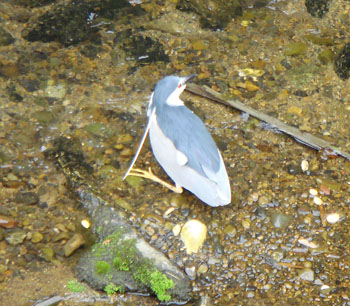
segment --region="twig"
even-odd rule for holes
[[[271,125],[271,126],[276,128],[280,131],[293,137],[297,141],[310,147],[317,150],[326,149],[330,150],[334,153],[347,159],[350,160],[350,154],[347,153],[332,145],[328,142],[320,138],[305,132],[302,132],[298,129],[294,127],[290,126],[275,118],[265,114],[250,107],[245,105],[239,101],[227,100],[222,99],[220,94],[213,90],[207,87],[202,87],[195,84],[187,84],[186,90],[192,93],[206,98],[219,103],[235,108]]]

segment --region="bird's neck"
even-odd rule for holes
[[[171,95],[167,98],[166,103],[167,104],[171,106],[183,106],[184,104],[184,102],[180,99],[180,95],[183,91],[185,87],[183,87],[183,88],[175,90]]]
[[[170,106],[183,106],[184,104],[184,102],[177,96],[170,95],[166,101],[166,105],[167,104]]]

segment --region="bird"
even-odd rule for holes
[[[177,193],[181,193],[184,187],[203,202],[213,207],[228,205],[231,201],[231,188],[225,165],[222,156],[213,139],[201,119],[188,108],[180,98],[181,93],[185,90],[187,82],[193,79],[196,75],[181,77],[170,75],[158,81],[151,95],[147,111],[148,121],[146,128],[136,153],[123,179],[130,175],[145,177],[159,183]],[[132,168],[140,152],[148,132],[153,155],[166,173],[175,182],[175,187],[154,175],[150,167],[148,171]]]

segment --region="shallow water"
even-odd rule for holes
[[[91,180],[102,195],[117,207],[126,208],[130,220],[151,244],[163,252],[175,263],[190,275],[194,270],[193,295],[195,300],[206,297],[218,305],[247,304],[254,301],[268,305],[280,302],[286,304],[296,303],[301,305],[326,303],[347,305],[349,281],[349,162],[342,158],[334,158],[305,147],[286,136],[262,129],[256,119],[244,120],[239,112],[184,92],[182,97],[190,108],[203,119],[221,150],[230,177],[233,201],[231,205],[215,209],[204,204],[188,192],[178,196],[149,181],[133,178],[121,181],[142,135],[146,122],[145,108],[155,82],[168,74],[188,75],[197,72],[196,84],[206,85],[232,99],[238,99],[250,106],[324,139],[350,153],[348,126],[350,107],[350,80],[341,80],[334,71],[332,60],[350,33],[350,3],[346,1],[332,1],[329,11],[322,19],[309,16],[302,1],[280,1],[258,9],[245,7],[242,15],[230,19],[223,29],[215,31],[203,27],[197,14],[176,9],[175,1],[163,2],[147,1],[120,13],[115,19],[108,15],[99,19],[91,15],[94,30],[87,38],[79,36],[73,45],[66,41],[30,42],[23,38],[25,32],[41,15],[68,1],[59,1],[51,5],[32,8],[6,1],[0,4],[0,26],[15,38],[12,43],[0,47],[0,173],[0,218],[10,218],[12,228],[0,228],[0,297],[10,305],[27,305],[52,294],[71,295],[66,283],[74,277],[72,269],[81,251],[66,259],[61,248],[76,231],[88,237],[88,231],[81,227],[81,220],[89,218],[68,190],[64,175],[49,161],[45,160],[43,152],[52,146],[52,141],[61,136],[74,139],[93,171]],[[201,220],[208,227],[208,239],[197,254],[187,255],[179,237],[173,235],[172,228],[193,218]],[[155,173],[166,179],[165,175],[154,159],[147,142],[137,163],[137,167],[144,168],[151,166]],[[116,300],[148,304],[158,303],[152,298],[116,296]],[[78,296],[61,304],[94,305]],[[339,221],[331,225],[326,218],[329,213],[339,213]],[[314,188],[324,204],[316,206],[314,192]],[[89,290],[86,294],[91,297],[100,294]],[[302,169],[301,161],[307,161],[309,167]],[[171,207],[176,208],[170,215],[164,213]]]

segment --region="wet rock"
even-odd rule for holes
[[[306,0],[305,3],[305,5],[309,14],[314,17],[317,17],[321,18],[328,12],[330,0]]]
[[[292,220],[292,217],[287,215],[284,215],[279,213],[275,213],[271,216],[271,220],[274,227],[284,229],[289,225]]]
[[[147,64],[155,62],[169,62],[169,58],[167,54],[165,54],[164,48],[161,43],[155,41],[149,37],[144,37],[143,35],[135,33],[130,28],[128,30],[118,33],[114,40],[114,43],[126,52],[127,56],[131,59],[136,61],[140,64]]]
[[[178,303],[189,300],[190,285],[188,280],[183,273],[166,258],[163,254],[156,250],[143,240],[135,230],[129,225],[114,211],[106,207],[101,207],[98,212],[103,215],[96,217],[110,216],[101,233],[102,240],[94,245],[89,252],[83,255],[76,268],[76,275],[79,280],[87,282],[93,288],[99,290],[106,290],[106,286],[113,284],[117,287],[122,286],[122,291],[129,291],[141,293],[151,292],[157,295],[158,299],[162,301]],[[102,218],[98,223],[104,223],[105,219]],[[164,288],[162,284],[167,284]]]
[[[284,52],[285,55],[290,56],[296,56],[305,54],[307,49],[307,45],[305,43],[299,42],[294,42],[287,45],[286,46]]]
[[[58,0],[24,0],[16,0],[13,2],[19,5],[33,8],[34,7],[38,7],[47,5],[53,3]]]
[[[319,59],[322,64],[327,64],[333,61],[334,57],[334,53],[329,49],[325,49],[321,51],[318,56]]]
[[[335,60],[334,67],[336,73],[339,77],[340,78],[344,80],[348,79],[350,76],[350,43],[347,43],[342,49],[337,56]]]
[[[65,245],[63,249],[64,251],[65,256],[67,257],[74,253],[78,248],[85,244],[85,240],[83,236],[81,234],[77,233],[73,235],[73,236]]]
[[[43,110],[44,111],[39,111],[35,112],[32,114],[32,118],[37,120],[40,124],[45,125],[49,124],[55,121],[56,119],[56,118],[55,114],[49,111]]]
[[[200,16],[200,20],[202,27],[209,28],[214,30],[221,29],[225,28],[227,24],[231,21],[231,19],[237,16],[242,16],[243,9],[242,6],[242,2],[239,0],[231,0],[227,1],[223,0],[210,1],[210,5],[206,2],[198,0],[193,1],[187,0],[180,0],[177,5],[177,9],[185,11],[193,12]]]
[[[18,223],[14,218],[8,216],[2,215],[0,213],[0,227],[10,229],[10,228],[14,228]]]
[[[37,204],[39,202],[39,198],[37,194],[33,192],[23,192],[21,191],[16,194],[16,196],[15,201],[20,204],[31,205]]]
[[[303,269],[299,271],[299,275],[300,279],[307,281],[313,282],[314,280],[314,272],[313,270],[309,268],[304,268],[306,269]]]
[[[205,295],[201,295],[200,300],[193,305],[196,306],[212,306],[213,304],[213,302],[211,298],[209,297],[211,296]]]
[[[196,276],[196,266],[194,265],[189,265],[185,267],[185,269],[186,275],[190,278],[188,279],[195,280]]]
[[[0,28],[0,46],[7,46],[13,43],[14,41],[14,39],[10,33],[9,33],[1,27]]]
[[[44,238],[42,234],[39,232],[34,232],[31,239],[32,243],[37,243],[41,241],[42,241],[43,237]]]
[[[39,80],[23,79],[18,82],[29,92],[33,92],[39,89],[40,85],[40,84]]]
[[[46,261],[51,262],[54,260],[54,256],[55,254],[54,250],[50,247],[49,246],[45,246],[42,250],[41,248],[41,254],[40,254],[42,258],[44,258]]]
[[[187,254],[197,253],[199,249],[202,245],[206,239],[207,229],[206,225],[201,222],[197,220],[193,219],[186,222],[183,227],[181,231],[181,240],[184,242]]]
[[[10,85],[6,87],[6,90],[8,94],[9,99],[14,102],[21,102],[23,101],[23,97],[18,93],[15,85],[10,84]]]
[[[74,45],[87,40],[96,44],[100,44],[100,37],[98,33],[99,27],[106,23],[100,22],[101,18],[114,19],[119,17],[126,13],[125,9],[138,15],[141,11],[139,5],[132,6],[128,1],[124,0],[115,1],[111,0],[97,2],[82,0],[73,1],[68,5],[60,5],[49,11],[43,15],[33,24],[23,31],[22,36],[29,41],[37,41],[48,42],[55,41],[67,46]]]
[[[5,239],[9,244],[14,246],[22,243],[26,237],[26,233],[23,231],[16,231],[11,233],[5,238]]]
[[[45,89],[45,96],[52,98],[61,99],[62,99],[65,97],[66,93],[66,85],[64,84],[59,84],[53,85],[49,84]]]

